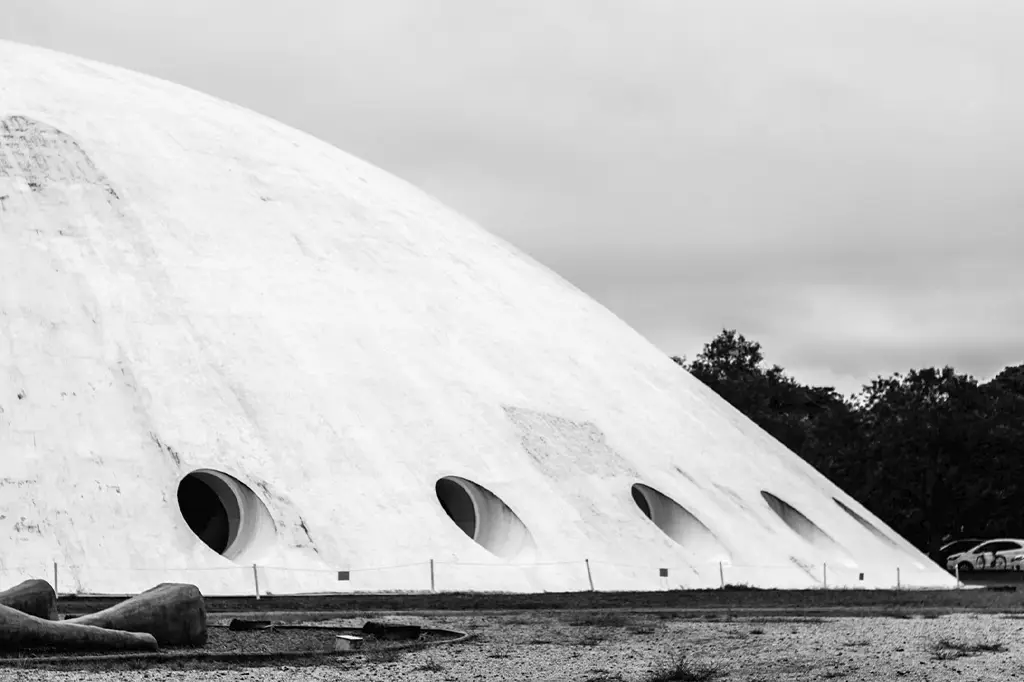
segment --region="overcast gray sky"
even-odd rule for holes
[[[320,137],[414,183],[546,263],[617,313],[667,353],[693,355],[725,326],[763,343],[767,356],[803,382],[835,386],[847,394],[879,374],[945,363],[985,379],[1005,365],[1024,362],[1024,89],[1024,3],[1019,0],[531,0],[172,0],[0,0],[0,37],[62,50],[167,78],[260,111]]]

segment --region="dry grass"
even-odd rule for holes
[[[998,653],[1006,651],[1007,647],[1002,642],[989,642],[985,641],[967,642],[958,641],[947,638],[942,638],[933,645],[934,659],[939,660],[952,660],[970,656],[975,656],[987,653]]]
[[[623,628],[630,624],[634,619],[631,614],[623,612],[596,612],[574,613],[570,612],[565,619],[566,623],[572,626],[579,627]]]
[[[431,672],[442,672],[447,669],[444,665],[432,659],[431,659],[415,668],[416,671]]]
[[[647,682],[705,682],[720,677],[726,674],[718,667],[713,665],[697,664],[690,662],[685,655],[680,655],[673,664],[653,673],[647,678]]]

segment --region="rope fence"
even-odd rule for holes
[[[196,583],[205,594],[247,596],[397,592],[427,593],[481,591],[506,592],[650,591],[688,589],[719,589],[770,586],[781,589],[887,589],[904,590],[935,587],[935,571],[927,572],[923,581],[918,580],[923,567],[875,566],[862,567],[837,564],[739,564],[725,561],[681,566],[655,565],[587,559],[530,563],[493,563],[442,561],[433,559],[403,564],[338,568],[311,568],[254,564],[223,567],[140,567],[124,568],[53,563],[47,566],[0,566],[0,591],[28,579],[41,578],[49,580],[59,596],[117,595],[137,593],[162,582]],[[957,572],[954,583],[958,590],[962,585]]]

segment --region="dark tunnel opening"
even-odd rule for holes
[[[637,485],[633,485],[631,491],[633,499],[635,503],[646,517],[653,520],[652,512],[649,504],[643,493]]]
[[[444,478],[437,481],[435,488],[438,499],[443,509],[462,531],[471,538],[476,538],[476,510],[473,500],[466,490],[457,482],[448,478]]]
[[[208,546],[219,554],[224,554],[230,542],[230,527],[228,511],[213,488],[194,474],[189,474],[179,484],[177,495],[179,507],[184,518],[191,530]]]

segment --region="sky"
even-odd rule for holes
[[[259,111],[315,135],[413,183],[546,264],[625,320],[667,354],[693,356],[724,327],[761,343],[767,359],[803,382],[852,393],[877,375],[947,364],[985,380],[1024,355],[1024,96],[1024,4],[1018,0],[417,0],[173,0],[2,0],[0,38],[49,47],[159,76]]]

